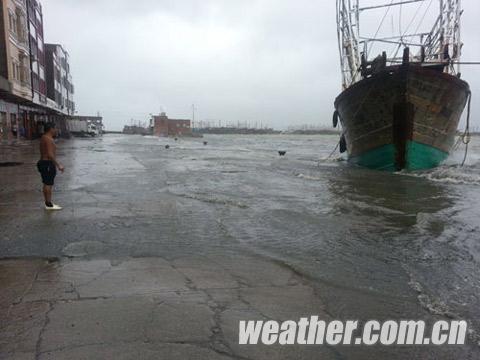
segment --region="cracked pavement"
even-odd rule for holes
[[[242,346],[238,344],[239,320],[294,320],[315,315],[324,320],[409,318],[431,320],[444,318],[429,314],[418,301],[419,294],[408,285],[411,279],[404,266],[391,259],[399,252],[384,241],[359,241],[350,234],[364,218],[354,218],[352,228],[345,228],[344,215],[353,212],[335,197],[338,187],[331,182],[305,181],[293,167],[318,175],[318,166],[304,159],[310,148],[296,155],[293,147],[289,152],[290,158],[278,159],[277,153],[252,140],[253,150],[229,146],[222,137],[211,138],[206,148],[200,139],[180,140],[167,151],[164,144],[172,140],[108,135],[102,139],[75,139],[59,142],[59,158],[66,166],[66,173],[57,178],[54,200],[65,207],[59,213],[46,213],[42,208],[39,176],[34,169],[38,156],[36,142],[0,148],[0,161],[19,162],[23,165],[0,169],[0,359],[121,359],[240,359],[244,360],[283,359],[476,359],[477,347],[404,347]],[[376,240],[376,232],[377,226],[365,230]],[[333,167],[321,168],[321,174],[331,175]],[[425,185],[427,192],[437,188]],[[315,149],[322,144],[308,144]]]
[[[327,348],[266,347],[238,346],[238,321],[242,319],[269,319],[286,320],[314,313],[327,318],[322,304],[312,287],[296,274],[278,265],[253,257],[238,256],[232,257],[188,257],[169,261],[159,258],[130,258],[119,261],[67,259],[56,261],[11,259],[0,262],[0,281],[2,285],[1,308],[9,310],[1,314],[0,345],[0,358],[45,359],[131,359],[135,353],[141,359],[248,359],[335,358]]]
[[[4,185],[0,206],[3,228],[1,247],[3,259],[0,263],[0,359],[249,359],[336,358],[331,350],[324,348],[287,348],[260,346],[247,347],[238,345],[238,320],[273,319],[288,319],[312,314],[325,315],[322,303],[311,284],[289,268],[242,249],[223,221],[233,211],[244,211],[245,207],[222,197],[216,198],[196,192],[179,193],[175,171],[178,164],[172,164],[167,171],[151,164],[149,159],[96,139],[60,142],[59,156],[68,168],[66,174],[57,178],[55,199],[65,207],[64,211],[53,214],[44,213],[41,209],[38,175],[34,171],[36,156],[36,143],[6,149],[1,156],[23,162],[22,166],[8,169],[2,178]],[[132,189],[133,182],[144,190]],[[96,152],[101,147],[109,151]],[[24,215],[18,216],[20,208]]]

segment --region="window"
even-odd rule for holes
[[[38,62],[37,60],[33,60],[32,63],[32,69],[35,74],[38,74]]]
[[[25,29],[26,19],[19,8],[17,8],[16,14],[16,33],[18,37],[18,39],[22,42],[26,42],[26,33]]]
[[[30,22],[29,27],[30,25],[30,32],[33,38],[36,39],[37,37],[37,35],[35,27],[33,24],[33,23]]]
[[[27,83],[29,82],[29,71],[27,66],[21,66],[20,68],[19,66],[20,72],[20,78],[21,82],[26,84]],[[35,88],[38,88],[38,78],[37,81],[35,84]],[[36,77],[33,78],[36,79]]]
[[[39,38],[38,41],[38,50],[42,52],[43,52],[44,48],[43,45],[43,39]]]
[[[23,81],[22,76],[22,67],[21,65],[16,59],[12,58],[12,76],[13,80],[18,81]]]
[[[39,88],[39,80],[38,75],[35,74],[31,77],[32,81],[32,86],[34,90],[38,90]]]
[[[39,75],[41,80],[45,80],[45,73],[44,68],[45,67],[41,66],[39,68]]]
[[[38,49],[35,42],[32,41],[30,44],[30,52],[32,56],[32,60],[35,61],[37,61],[38,55]]]
[[[18,40],[23,43],[26,43],[28,39],[27,28],[27,21],[25,12],[21,8],[17,6],[14,11],[9,11],[9,28],[11,32],[16,35]]]
[[[11,11],[9,11],[9,30],[14,34],[16,34],[17,30],[17,19],[15,14]]]
[[[12,67],[12,77],[15,81],[16,80],[18,79],[17,66],[16,62],[12,59],[12,63],[11,61]]]
[[[7,113],[5,112],[0,112],[0,136],[3,133],[4,129],[6,126],[7,117]]]

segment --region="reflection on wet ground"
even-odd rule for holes
[[[48,214],[41,211],[39,180],[33,166],[36,161],[35,148],[26,146],[3,153],[0,161],[21,161],[23,165],[0,170],[2,185],[0,205],[1,229],[0,253],[2,257],[80,257],[92,258],[159,257],[170,261],[182,256],[234,256],[240,254],[256,254],[271,259],[316,283],[321,293],[326,312],[332,316],[349,319],[420,319],[455,318],[468,320],[471,325],[471,341],[477,344],[480,339],[480,306],[479,228],[480,142],[475,139],[468,166],[462,169],[449,165],[419,174],[389,174],[351,167],[336,159],[325,160],[338,139],[328,136],[210,136],[206,147],[200,139],[174,141],[147,137],[106,136],[102,139],[68,141],[60,144],[60,155],[67,167],[66,174],[58,178],[57,201],[66,208],[62,213]],[[288,151],[286,156],[279,157],[278,150]]]

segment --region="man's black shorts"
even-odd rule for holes
[[[37,164],[38,171],[40,172],[42,179],[43,184],[47,185],[48,186],[53,186],[54,184],[54,180],[56,176],[56,169],[55,165],[52,161],[48,160],[40,160]]]

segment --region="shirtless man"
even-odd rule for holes
[[[52,203],[52,187],[53,187],[57,169],[63,173],[64,167],[56,159],[56,146],[54,139],[57,134],[57,130],[55,124],[51,123],[47,123],[44,127],[44,134],[40,141],[40,148],[41,158],[36,165],[41,175],[43,184],[43,191],[45,202],[45,210],[61,210],[61,207]]]

